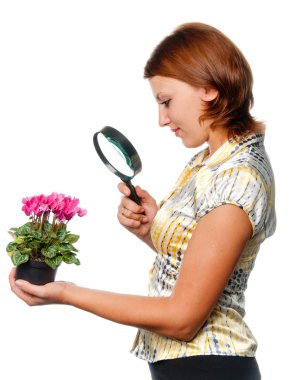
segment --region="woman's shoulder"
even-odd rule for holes
[[[274,183],[274,175],[270,160],[265,148],[264,143],[264,135],[253,135],[244,140],[237,144],[235,148],[231,153],[227,160],[226,160],[218,167],[216,171],[216,175],[220,175],[226,172],[230,171],[236,175],[241,175],[250,172],[254,176],[258,178],[266,184]]]

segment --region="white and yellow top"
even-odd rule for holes
[[[227,141],[208,159],[209,150],[206,148],[192,158],[183,171],[170,194],[160,203],[160,207],[152,225],[151,234],[157,253],[156,259],[150,272],[149,295],[153,297],[170,295],[177,279],[183,257],[192,234],[200,218],[218,206],[225,204],[233,204],[241,208],[247,213],[253,228],[253,234],[246,246],[222,294],[206,322],[192,341],[185,342],[172,339],[141,329],[139,330],[131,352],[138,357],[149,362],[195,355],[221,355],[254,356],[257,348],[257,341],[243,319],[245,302],[244,293],[261,243],[274,233],[276,227],[274,178],[270,162],[263,144],[264,134],[247,136],[238,142]]]

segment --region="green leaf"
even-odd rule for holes
[[[69,243],[68,246],[69,246],[71,251],[76,252],[78,252],[78,248],[77,250],[73,245]]]
[[[66,229],[62,228],[64,229],[60,229],[57,231],[57,235],[56,235],[58,240],[62,243],[65,238],[67,233]]]
[[[73,253],[66,253],[68,254],[64,254],[62,257],[63,261],[68,264],[70,264],[75,263],[77,259],[76,260],[76,255]]]
[[[7,252],[11,252],[17,249],[18,245],[16,242],[11,242],[7,245],[6,250]]]
[[[41,246],[42,248],[43,243],[39,241],[33,240],[29,242],[28,245],[31,248],[37,251],[40,250]]]
[[[17,230],[18,235],[27,235],[33,232],[32,223],[29,222],[29,223],[24,224],[23,226],[19,227],[18,232]]]
[[[56,267],[60,265],[62,261],[62,256],[57,256],[53,258],[47,258],[45,259],[45,263],[51,267],[52,269],[56,269]]]
[[[31,231],[30,235],[34,238],[37,239],[41,239],[42,237],[42,232],[38,230],[31,230]]]
[[[60,244],[58,240],[56,240],[52,242],[54,244],[51,244],[55,246],[53,247],[55,247],[57,252],[60,252]]]
[[[55,246],[53,245],[48,246],[50,247],[44,248],[42,249],[41,252],[45,257],[50,258],[50,259],[55,257],[57,253],[57,250]]]
[[[63,253],[69,251],[67,252],[73,251],[78,252],[78,251],[72,244],[68,243],[63,243],[61,244],[60,245],[60,252]]]
[[[16,238],[15,243],[20,244],[24,243],[26,241],[26,237],[24,236],[20,236]]]
[[[27,254],[23,254],[23,255],[19,252],[15,252],[12,256],[11,258],[14,265],[17,266],[28,261],[29,259],[29,255]]]
[[[73,234],[67,234],[66,239],[65,237],[65,241],[66,243],[70,243],[72,244],[78,241],[79,239],[79,235]]]
[[[18,236],[18,228],[13,227],[9,229],[8,233],[14,238],[16,237],[14,236]]]
[[[52,230],[52,224],[48,222],[47,221],[44,225],[43,230],[44,228],[44,231],[50,234]]]
[[[32,250],[33,249],[29,248],[23,247],[25,248],[19,248],[19,252],[24,255],[25,254],[30,254]]]
[[[80,261],[79,260],[76,256],[75,253],[69,253],[64,255],[63,254],[62,258],[65,263],[69,264],[73,264],[80,265]]]

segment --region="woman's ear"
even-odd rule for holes
[[[216,99],[218,95],[218,91],[212,87],[203,87],[202,89],[201,100],[204,101],[211,101]]]

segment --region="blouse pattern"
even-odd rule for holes
[[[172,190],[161,202],[151,229],[151,235],[157,254],[149,275],[149,297],[166,297],[170,296],[178,276],[182,260],[193,232],[200,218],[219,206],[226,204],[234,204],[246,212],[252,225],[253,231],[251,238],[247,243],[235,268],[223,292],[207,320],[193,340],[186,342],[162,336],[143,329],[139,329],[131,352],[136,356],[149,362],[196,355],[219,355],[254,356],[257,348],[257,341],[244,320],[245,312],[245,298],[244,293],[261,243],[274,233],[276,226],[274,177],[270,162],[264,147],[264,134],[247,136],[238,142],[228,140],[208,159],[209,150],[207,148],[198,153],[189,161]]]

